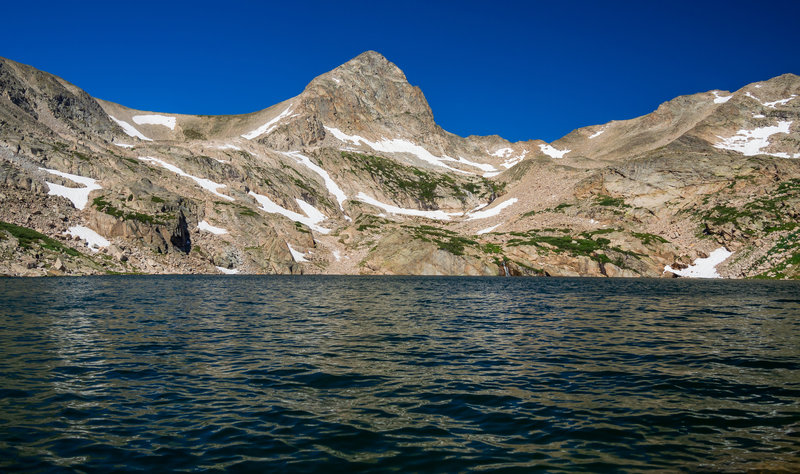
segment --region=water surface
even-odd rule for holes
[[[460,471],[483,470],[601,471],[686,470],[691,471],[800,470],[800,284],[795,282],[387,277],[129,276],[0,280],[0,470],[109,472],[114,470],[359,471]]]

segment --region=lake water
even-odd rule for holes
[[[0,471],[227,470],[261,472],[284,471],[458,471],[487,470],[598,471],[687,470],[691,471],[800,470],[800,284],[793,282],[502,278],[205,276],[129,276],[76,278],[0,279]]]

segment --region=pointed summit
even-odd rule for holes
[[[336,68],[312,80],[296,101],[295,113],[311,118],[326,126],[338,128],[352,133],[357,132],[373,136],[424,135],[437,129],[431,110],[421,90],[409,84],[402,70],[379,53],[372,51],[367,51]]]
[[[373,76],[377,75],[389,80],[407,82],[406,77],[400,68],[391,62],[378,52],[369,50],[363,53],[335,69],[331,72],[339,71],[340,72],[367,76],[371,75]]]

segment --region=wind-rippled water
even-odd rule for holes
[[[494,470],[593,471],[688,470],[693,471],[800,470],[800,285],[794,282],[386,277],[135,277],[0,279],[0,471],[228,470],[241,471],[445,471]]]

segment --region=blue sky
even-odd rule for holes
[[[746,84],[789,72],[800,74],[800,1],[541,2],[457,1],[352,2],[348,1],[260,2],[227,1],[161,2],[142,1],[5,2],[0,33],[0,55],[63,77],[95,96],[138,109],[177,113],[234,114],[259,110],[300,93],[310,80],[367,50],[376,50],[403,69],[410,82],[423,90],[441,127],[460,135],[500,135],[513,141],[538,138],[552,141],[579,127],[643,115],[675,96],[715,89],[734,90]]]

